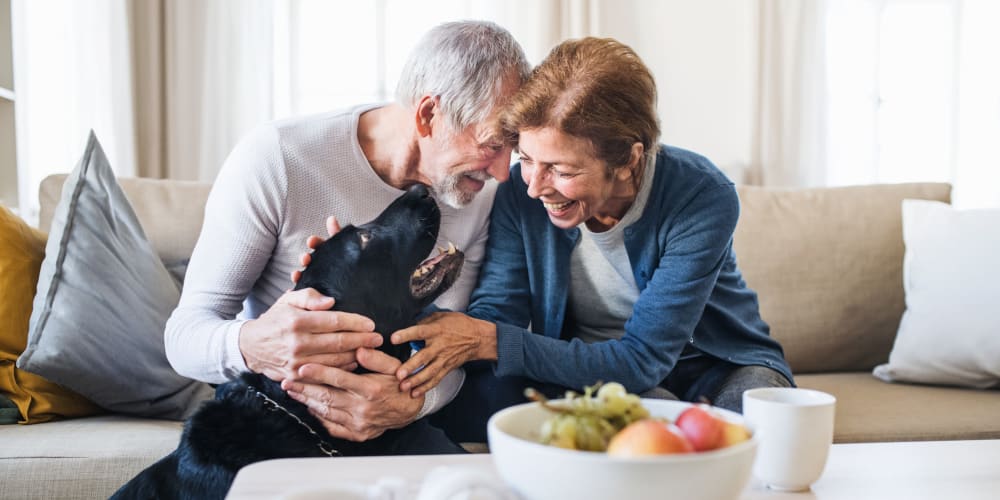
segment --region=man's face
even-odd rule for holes
[[[427,158],[427,170],[425,174],[430,181],[430,187],[440,201],[454,208],[460,208],[468,204],[492,177],[501,182],[506,181],[509,176],[509,167],[512,148],[503,142],[496,116],[491,116],[485,123],[475,124],[462,131],[455,131],[444,125],[448,130],[444,131],[433,142],[433,151],[428,151],[432,156]]]

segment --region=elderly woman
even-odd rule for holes
[[[739,216],[739,201],[732,182],[706,158],[686,150],[657,144],[659,133],[654,79],[632,48],[612,39],[587,38],[567,41],[554,48],[512,100],[501,122],[516,143],[521,162],[512,167],[510,181],[499,186],[492,213],[486,262],[466,313],[440,312],[393,336],[393,343],[422,340],[427,344],[397,371],[403,390],[426,391],[450,370],[473,360],[489,360],[488,369],[470,369],[462,393],[450,406],[479,407],[484,415],[516,401],[524,384],[578,389],[599,381],[618,381],[635,394],[666,390],[688,402],[705,398],[722,407],[741,412],[741,392],[754,387],[792,385],[792,376],[781,349],[760,316],[756,294],[744,283],[733,249],[733,233]]]

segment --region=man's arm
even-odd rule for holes
[[[258,371],[276,380],[295,375],[295,369],[308,362],[323,362],[338,366],[353,365],[355,348],[378,346],[382,338],[373,333],[331,334],[337,331],[372,332],[375,324],[363,317],[324,310],[332,306],[332,300],[306,290],[285,294],[258,319],[249,321],[235,319],[256,282],[265,271],[277,242],[282,222],[286,184],[283,164],[273,126],[259,128],[242,140],[226,160],[208,199],[204,224],[188,268],[180,303],[168,321],[165,333],[166,354],[173,368],[184,376],[212,383],[222,383],[247,370]]]

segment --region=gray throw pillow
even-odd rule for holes
[[[165,323],[179,300],[180,288],[149,243],[96,138],[92,131],[83,157],[65,183],[52,223],[30,321],[27,347],[16,363],[19,368],[35,373],[75,391],[108,410],[142,416],[177,419],[186,418],[203,400],[212,398],[213,390],[209,385],[180,376],[170,366],[165,355],[163,335]]]

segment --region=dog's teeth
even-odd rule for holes
[[[422,268],[417,268],[412,275],[413,278],[418,278],[422,276],[422,271],[421,273]]]
[[[437,248],[439,252],[439,256],[441,254],[445,254],[447,251],[444,247],[438,246]]]
[[[452,254],[456,253],[457,249],[455,245],[451,242],[449,240],[447,252],[448,254]]]

